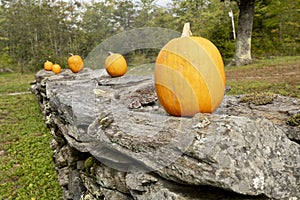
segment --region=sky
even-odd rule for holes
[[[157,0],[156,4],[157,4],[164,7],[168,4],[166,3],[170,3],[173,1],[169,0]]]

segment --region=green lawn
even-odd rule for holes
[[[53,200],[61,199],[62,195],[62,191],[57,181],[57,176],[52,159],[53,152],[50,148],[49,144],[51,140],[51,136],[48,128],[43,124],[41,113],[34,95],[30,94],[31,93],[12,96],[2,95],[4,94],[18,92],[28,92],[29,84],[33,79],[33,74],[22,75],[18,74],[0,74],[0,81],[1,85],[0,90],[0,121],[0,194],[0,200],[18,199],[23,200],[27,199],[31,200],[38,199]]]

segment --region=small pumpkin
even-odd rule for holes
[[[60,73],[61,71],[61,66],[58,64],[54,64],[52,68],[52,71],[56,74]]]
[[[83,69],[84,67],[83,59],[78,55],[75,55],[71,54],[71,55],[68,59],[68,65],[70,69],[73,73],[77,73]]]
[[[105,63],[105,68],[108,74],[112,77],[119,77],[124,75],[127,71],[127,63],[124,57],[120,54],[116,53],[111,53],[110,51],[110,55],[106,58]]]
[[[224,65],[220,53],[215,45],[207,39],[200,37],[191,36],[190,27],[189,23],[186,23],[184,27],[182,37],[173,39],[166,44],[161,50],[158,55],[156,61],[154,73],[154,79],[156,92],[160,103],[168,114],[176,116],[192,116],[198,112],[205,113],[211,113],[216,110],[221,103],[224,96],[225,87],[226,85]]]
[[[52,62],[47,60],[48,61],[44,62],[44,70],[49,71],[51,71],[53,66],[53,63]]]

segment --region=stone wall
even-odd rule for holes
[[[103,70],[94,71],[85,68],[81,73],[73,74],[68,69],[57,75],[42,70],[37,73],[31,89],[37,98],[46,123],[53,138],[50,145],[54,152],[53,156],[58,174],[58,181],[63,189],[63,199],[92,199],[123,200],[127,199],[144,200],[172,199],[176,200],[255,199],[282,199],[295,200],[300,199],[300,127],[288,125],[287,120],[299,113],[300,100],[276,95],[263,94],[265,95],[254,94],[246,96],[225,96],[222,105],[214,114],[198,114],[190,118],[184,118],[168,116],[158,103],[153,85],[153,79],[149,77],[128,75],[118,78],[109,78]]]

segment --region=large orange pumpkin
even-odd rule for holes
[[[159,101],[168,114],[176,116],[192,116],[198,112],[205,113],[211,113],[216,110],[221,103],[224,96],[226,81],[223,61],[219,51],[213,43],[206,39],[201,37],[195,37],[191,36],[188,22],[184,28],[183,37],[174,39],[168,42],[161,50],[156,60],[154,75],[155,87]]]
[[[53,63],[52,62],[47,60],[44,64],[44,69],[47,71],[51,71],[53,66]]]
[[[71,54],[71,55],[68,59],[68,65],[71,70],[73,73],[77,73],[83,69],[84,68],[84,64],[82,59],[79,55],[75,55]]]
[[[127,71],[127,63],[124,57],[120,54],[116,53],[111,53],[110,51],[110,55],[106,58],[105,63],[105,68],[108,74],[112,77],[116,77],[123,76]]]

